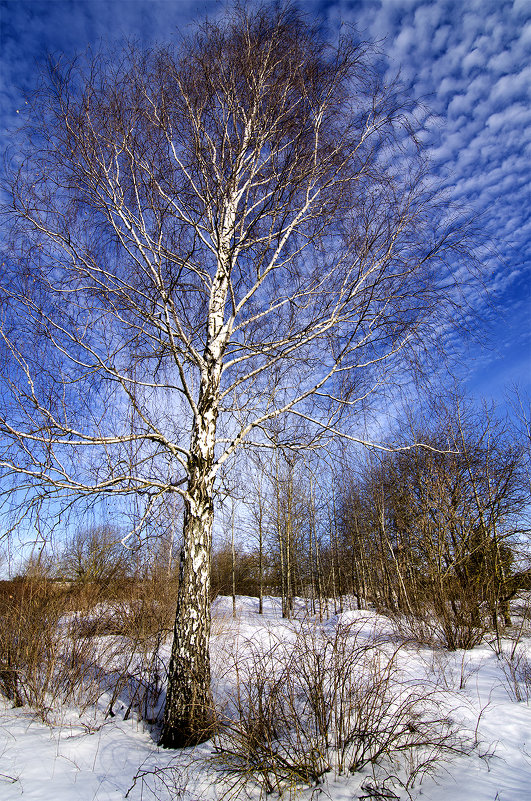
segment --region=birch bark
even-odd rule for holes
[[[163,726],[159,744],[169,748],[183,747],[203,741],[211,736],[216,721],[211,690],[209,651],[211,614],[210,609],[210,567],[213,520],[214,463],[221,373],[226,344],[231,332],[231,324],[224,321],[230,273],[230,242],[234,224],[236,201],[231,196],[226,204],[216,272],[212,284],[208,311],[206,344],[204,351],[198,402],[193,424],[188,462],[188,484],[185,500],[182,549],[180,554],[179,587],[172,650],[168,674],[168,687]]]
[[[202,381],[197,415],[195,420],[188,464],[189,478],[185,502],[183,533],[183,543],[180,556],[179,585],[173,644],[168,676],[168,691],[160,745],[172,748],[181,747],[202,741],[210,736],[214,722],[213,705],[210,684],[209,644],[210,630],[210,568],[212,529],[214,515],[212,466],[214,458],[214,452],[220,368],[220,357],[208,360]]]

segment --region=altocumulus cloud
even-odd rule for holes
[[[399,72],[412,98],[427,103],[438,119],[426,118],[423,141],[428,143],[435,170],[452,197],[481,215],[482,224],[491,234],[501,259],[492,263],[491,287],[497,294],[499,323],[492,326],[496,347],[490,358],[482,360],[484,373],[496,371],[498,388],[483,378],[483,389],[498,392],[502,381],[529,380],[530,364],[529,337],[531,265],[531,3],[527,0],[434,0],[367,0],[357,3],[338,1],[329,5],[329,17],[336,25],[339,20],[353,23],[370,38],[380,39],[389,77]]]
[[[509,314],[512,327],[501,323],[495,332],[499,337],[505,372],[491,360],[501,380],[516,376],[527,368],[529,294],[531,264],[531,0],[367,0],[299,0],[303,9],[326,19],[332,32],[343,23],[353,23],[364,37],[379,40],[388,77],[394,77],[398,72],[412,99],[417,101],[424,128],[418,133],[431,152],[435,172],[450,194],[482,217],[482,224],[491,231],[502,261],[493,262],[492,285],[501,301],[497,311]],[[130,36],[145,44],[178,36],[195,17],[221,13],[224,4],[209,0],[0,0],[0,68],[3,78],[0,94],[3,110],[3,141],[24,110],[24,95],[35,83],[36,64],[44,62],[47,52],[64,52],[70,57],[102,42],[108,48]],[[512,353],[506,341],[516,329]],[[421,107],[426,104],[434,114],[426,114]]]

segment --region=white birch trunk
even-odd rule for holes
[[[210,586],[212,530],[214,513],[213,502],[214,477],[212,471],[214,461],[221,372],[229,329],[224,326],[224,311],[227,294],[229,269],[228,235],[221,244],[217,271],[211,287],[206,346],[204,351],[198,402],[191,437],[188,471],[189,480],[185,500],[183,543],[180,560],[179,587],[163,727],[159,745],[170,748],[184,747],[206,740],[212,735],[215,724],[215,714],[211,689],[209,650],[210,626]]]

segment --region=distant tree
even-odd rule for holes
[[[216,476],[242,445],[268,446],[268,427],[283,416],[283,439],[295,448],[308,444],[292,436],[293,421],[305,420],[310,442],[339,433],[360,440],[353,426],[356,411],[428,338],[433,323],[439,331],[459,305],[458,282],[449,265],[464,249],[464,226],[432,192],[416,142],[408,127],[411,115],[394,88],[384,87],[371,63],[371,49],[345,34],[333,47],[294,7],[273,5],[246,12],[239,5],[219,21],[207,22],[179,46],[90,60],[86,68],[54,63],[31,107],[22,145],[14,153],[7,182],[9,234],[1,280],[2,396],[0,415],[2,479],[16,478],[18,499],[48,498],[51,508],[96,496],[113,496],[117,505],[130,496],[144,504],[140,521],[153,519],[169,494],[178,493],[185,502],[178,602],[161,745],[175,748],[208,738],[214,724],[208,648],[210,625],[210,558]]]
[[[77,589],[85,589],[92,598],[97,598],[103,590],[107,595],[113,586],[132,574],[134,568],[128,554],[120,543],[121,535],[119,531],[107,525],[101,525],[90,528],[77,530],[64,547],[55,570],[55,574],[72,583]]]
[[[427,443],[433,449],[419,448],[386,454],[370,461],[357,484],[344,493],[342,524],[344,544],[349,545],[349,535],[354,528],[356,556],[361,524],[361,545],[377,572],[378,594],[375,600],[390,609],[414,618],[435,620],[448,647],[467,647],[474,644],[487,628],[498,629],[499,622],[510,624],[509,601],[520,587],[528,584],[527,572],[518,565],[518,553],[528,548],[529,522],[527,515],[530,497],[527,485],[522,442],[515,440],[512,428],[486,408],[482,412],[460,402],[440,412],[430,423],[401,435]]]

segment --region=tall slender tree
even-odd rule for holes
[[[120,60],[96,58],[85,66],[53,64],[32,105],[28,123],[8,171],[10,233],[1,282],[2,396],[0,415],[2,481],[15,477],[18,499],[49,498],[53,509],[95,496],[138,497],[144,503],[143,520],[153,519],[168,493],[178,493],[184,500],[184,528],[177,610],[161,744],[172,748],[208,738],[213,722],[209,659],[209,576],[215,478],[241,445],[269,446],[268,425],[284,415],[283,435],[293,448],[305,444],[290,435],[291,424],[302,419],[312,444],[327,432],[357,438],[352,415],[413,350],[432,322],[440,326],[456,300],[449,261],[463,246],[463,228],[436,199],[424,179],[424,165],[405,123],[411,117],[393,88],[385,89],[371,65],[371,49],[346,35],[330,46],[295,8],[272,6],[246,12],[239,6],[221,21],[207,22],[178,47],[126,51]]]

